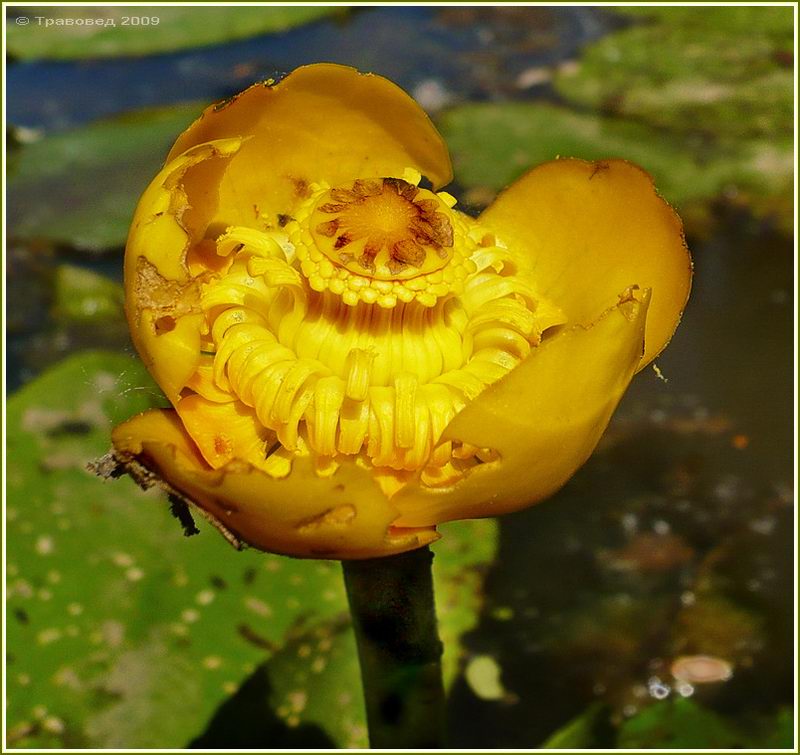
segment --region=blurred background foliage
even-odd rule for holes
[[[529,166],[556,156],[625,157],[649,169],[662,193],[683,215],[697,270],[694,296],[680,331],[659,364],[668,384],[648,371],[637,379],[594,458],[557,497],[506,519],[447,525],[436,551],[436,583],[450,696],[452,747],[788,748],[792,743],[792,441],[793,21],[788,7],[199,7],[143,7],[159,24],[121,25],[133,8],[8,8],[8,417],[7,604],[8,744],[19,747],[361,747],[367,742],[354,647],[338,565],[235,552],[199,521],[200,536],[184,538],[165,501],[125,480],[103,485],[83,468],[106,450],[112,424],[163,400],[132,352],[122,312],[121,252],[133,207],[177,135],[207,103],[301,64],[329,60],[384,74],[411,92],[434,118],[449,143],[456,168],[455,194],[475,213]],[[699,653],[734,667],[730,680],[690,686],[670,674],[675,660]],[[89,16],[117,21],[115,26],[64,26],[54,21]]]

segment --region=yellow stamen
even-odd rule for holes
[[[560,311],[537,295],[529,279],[521,275],[500,242],[477,223],[451,209],[453,201],[418,188],[419,177],[407,171],[405,179],[363,179],[342,187],[313,186],[282,233],[231,227],[217,240],[217,252],[226,262],[201,287],[201,304],[206,314],[209,349],[213,349],[188,384],[207,400],[238,399],[278,442],[278,448],[264,449],[260,466],[275,476],[284,475],[292,454],[312,452],[326,470],[340,454],[353,456],[381,469],[394,490],[408,474],[422,470],[430,485],[445,485],[472,465],[493,459],[491,450],[440,443],[440,436],[451,419],[487,386],[503,377],[539,343],[543,330],[564,321]],[[225,458],[226,450],[222,441],[207,452]]]

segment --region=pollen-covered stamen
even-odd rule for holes
[[[433,194],[399,178],[358,179],[348,187],[336,187],[321,195],[314,209],[310,223],[320,248],[329,258],[353,272],[379,279],[408,278],[441,268],[448,261],[454,242],[453,228],[446,214],[449,208]]]
[[[351,307],[363,303],[387,309],[413,302],[433,308],[439,300],[462,293],[464,283],[476,268],[470,258],[476,242],[469,239],[469,220],[453,209],[456,200],[446,192],[437,194],[417,186],[421,175],[409,168],[402,178],[376,178],[358,179],[344,186],[332,187],[326,184],[312,184],[310,195],[293,208],[291,219],[285,228],[301,271],[314,292],[330,291]]]

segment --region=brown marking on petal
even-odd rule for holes
[[[392,257],[387,261],[387,267],[392,274],[398,274],[404,270],[409,266],[405,263],[398,260]]]
[[[214,449],[217,454],[221,456],[225,456],[230,454],[232,450],[232,445],[231,440],[220,435],[216,435],[214,438]]]
[[[408,201],[412,201],[419,191],[418,187],[415,186],[402,179],[390,177],[382,179],[384,190],[388,188],[392,189],[397,194]]]
[[[341,212],[347,208],[347,204],[339,203],[327,203],[318,207],[318,211],[328,214],[337,213]]]
[[[351,243],[353,240],[352,236],[348,233],[344,233],[337,237],[333,247],[338,250]]]
[[[154,327],[156,335],[161,335],[165,333],[170,332],[176,327],[176,321],[174,317],[167,315],[165,315],[154,321]]]
[[[333,200],[337,202],[347,203],[351,203],[357,200],[358,196],[353,191],[342,188],[335,188],[330,191],[330,195]]]
[[[416,218],[409,223],[409,230],[412,234],[417,242],[421,244],[428,245],[433,243],[437,235],[437,233],[430,223],[421,218]]]
[[[177,281],[168,280],[161,275],[156,267],[145,258],[140,256],[137,263],[134,300],[136,304],[136,315],[138,319],[144,309],[150,309],[160,315],[169,315],[176,318],[197,310],[199,306],[199,285],[204,281],[200,277],[190,280],[183,284]]]
[[[319,234],[326,237],[333,237],[339,229],[339,219],[333,219],[333,220],[318,224],[315,230]]]
[[[363,254],[370,258],[374,258],[386,244],[386,239],[381,236],[379,237],[372,237],[368,238],[363,251]]]
[[[415,267],[420,267],[424,262],[426,256],[425,250],[414,241],[410,239],[405,239],[395,243],[392,248],[391,258],[403,263],[409,264]]]
[[[434,214],[438,210],[440,206],[436,200],[430,199],[425,199],[415,202],[416,206],[424,212],[422,213],[429,213]]]
[[[589,180],[591,180],[600,172],[608,170],[610,166],[608,162],[602,161],[598,161],[594,163],[594,168],[592,172],[589,177]]]
[[[375,274],[375,269],[374,258],[366,254],[362,254],[358,259],[359,265],[371,274]]]
[[[355,507],[351,504],[343,504],[328,509],[321,513],[305,519],[297,523],[296,528],[300,533],[312,533],[322,527],[326,528],[331,527],[344,527],[349,525],[356,519],[357,511]]]
[[[353,184],[352,191],[359,197],[365,197],[376,196],[382,192],[382,184],[373,180],[357,179]]]
[[[277,215],[278,222],[278,226],[282,228],[286,226],[293,219],[291,215],[281,213]]]
[[[308,198],[311,194],[310,188],[307,180],[289,176],[294,186],[295,195],[299,198]]]

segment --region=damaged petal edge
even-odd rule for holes
[[[167,494],[170,504],[170,510],[182,526],[186,537],[198,533],[190,512],[195,511],[215,527],[230,545],[240,552],[247,546],[239,537],[216,518],[193,500],[167,482],[153,469],[149,467],[138,457],[132,454],[111,450],[102,457],[86,464],[87,470],[105,480],[118,478],[126,473],[144,491],[157,487]]]

